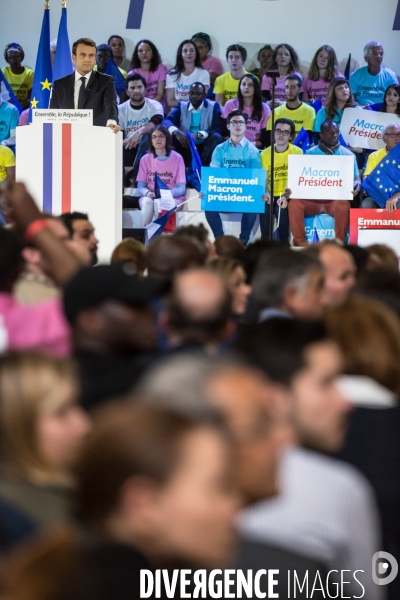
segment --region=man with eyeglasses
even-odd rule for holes
[[[345,200],[317,200],[291,199],[288,207],[290,223],[293,236],[293,244],[296,246],[306,246],[307,243],[305,235],[304,216],[314,216],[320,214],[328,214],[334,218],[334,223],[335,237],[344,243],[349,225],[350,209],[350,202]],[[338,124],[331,120],[327,120],[321,124],[320,139],[318,145],[307,150],[306,154],[315,155],[335,156],[339,155],[352,156],[354,163],[354,181],[352,195],[357,196],[361,185],[358,167],[353,153],[347,148],[341,145],[339,141],[339,128]]]
[[[396,74],[391,70],[382,66],[384,53],[384,49],[381,43],[377,41],[369,41],[364,48],[364,56],[367,66],[357,69],[350,77],[350,85],[356,102],[362,105],[366,105],[383,102],[386,89],[391,85],[398,85],[398,80]]]
[[[302,128],[307,131],[311,141],[314,123],[316,115],[314,108],[300,100],[299,96],[302,90],[302,78],[295,74],[287,76],[285,83],[285,91],[287,102],[274,109],[275,123],[280,118],[287,118],[294,122],[295,128],[296,137]],[[270,133],[273,121],[269,119],[266,127],[268,140],[266,145],[270,145]]]
[[[226,141],[216,147],[213,153],[210,166],[217,168],[262,168],[260,154],[256,147],[245,138],[245,133],[248,116],[239,110],[234,110],[227,116],[227,127],[230,133],[230,138]],[[257,214],[253,213],[243,213],[241,224],[241,232],[239,238],[244,245],[248,243],[252,229],[256,220]],[[219,212],[209,211],[205,211],[205,215],[214,235],[215,238],[222,236],[224,232],[221,218]]]
[[[133,167],[131,174],[136,178],[139,167],[140,158],[148,151],[149,145],[149,135],[154,128],[161,123],[164,115],[164,111],[162,105],[157,101],[145,97],[146,87],[146,80],[140,74],[136,73],[126,79],[126,89],[129,99],[118,107],[120,127],[124,134],[123,151],[123,163],[124,167]]]
[[[281,242],[289,241],[289,230],[288,205],[291,191],[286,188],[288,173],[288,156],[291,154],[302,154],[302,149],[289,143],[293,140],[295,133],[295,126],[292,120],[284,118],[280,118],[275,122],[274,179],[274,213],[278,219],[278,235]],[[261,236],[264,238],[269,238],[270,219],[270,207],[271,201],[269,192],[271,188],[271,146],[261,153],[262,166],[267,170],[268,178],[267,193],[262,197],[266,202],[265,209],[265,213],[260,215],[260,222]]]
[[[400,143],[400,125],[395,123],[384,126],[382,137],[385,143],[385,147],[372,153],[369,155],[366,167],[364,171],[364,179],[369,175],[395,146]],[[400,196],[400,191],[389,198],[386,203],[386,210],[391,212],[397,208],[397,203]],[[366,197],[361,204],[361,208],[382,208],[372,197]]]

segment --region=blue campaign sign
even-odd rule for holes
[[[265,209],[265,204],[261,197],[265,192],[266,186],[266,169],[249,169],[221,168],[203,167],[201,171],[201,191],[204,195],[201,204],[202,210],[232,213],[236,212],[241,213],[264,213]]]

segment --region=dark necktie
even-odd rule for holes
[[[80,78],[81,83],[80,90],[79,88],[78,105],[77,109],[83,109],[85,96],[86,86],[86,80],[85,76]]]

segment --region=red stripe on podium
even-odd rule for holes
[[[72,158],[71,154],[72,140],[72,129],[70,123],[63,123],[62,126],[62,213],[71,212],[71,166]]]

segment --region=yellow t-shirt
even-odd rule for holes
[[[34,71],[25,66],[23,73],[17,75],[12,72],[11,67],[5,67],[1,69],[3,73],[14,93],[17,98],[21,104],[25,103],[29,96],[29,91],[32,89],[34,76]]]
[[[303,154],[302,149],[289,143],[287,150],[284,152],[275,152],[274,157],[274,196],[279,196],[283,195],[287,184],[288,174],[288,156],[291,154]],[[270,192],[271,180],[271,146],[261,152],[262,167],[267,170],[268,182],[268,189]]]
[[[370,154],[368,158],[366,167],[364,171],[364,177],[370,174],[376,167],[386,156],[388,153],[386,149],[386,147],[383,148],[378,150]]]
[[[119,67],[118,68],[118,69],[126,80],[127,77],[127,72]],[[96,64],[93,68],[93,70],[97,71],[98,70],[98,66]]]
[[[13,152],[6,146],[0,145],[0,182],[4,181],[7,176],[6,167],[11,167],[15,166],[15,156]]]
[[[313,128],[316,115],[315,110],[310,105],[303,103],[296,109],[289,109],[285,103],[274,109],[274,117],[275,123],[278,118],[286,118],[290,119],[295,123],[296,136],[303,127],[306,130],[313,131]],[[271,117],[268,121],[266,129],[271,131],[272,121]]]
[[[216,78],[214,86],[214,94],[223,94],[225,102],[232,99],[237,97],[240,79],[234,79],[229,71]],[[251,74],[246,71],[245,72],[247,74]]]

